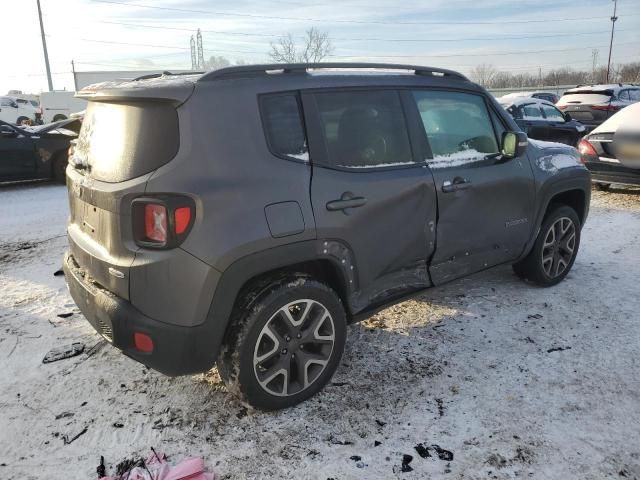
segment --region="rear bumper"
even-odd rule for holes
[[[71,254],[66,252],[63,264],[65,277],[71,296],[83,314],[98,333],[128,356],[145,365],[166,375],[173,376],[204,372],[213,367],[217,353],[211,346],[212,340],[204,325],[186,327],[166,324],[153,319],[143,314],[127,301],[94,283],[87,281],[82,270],[78,267]],[[134,332],[144,333],[152,338],[154,347],[152,353],[145,353],[136,349],[134,343]]]
[[[602,162],[587,162],[586,165],[591,173],[593,183],[614,183],[637,186],[640,186],[640,169],[632,169],[616,163]]]

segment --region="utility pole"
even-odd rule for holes
[[[613,43],[615,23],[618,18],[616,15],[617,7],[617,0],[613,0],[614,4],[614,10],[613,15],[611,18],[612,24],[610,44],[607,71],[607,78],[606,80],[608,84],[610,77],[611,56],[612,54],[612,43]]]
[[[40,0],[36,0],[37,4],[41,34],[46,71],[49,91],[53,91],[53,86],[50,68],[47,49],[45,34],[43,24],[41,9],[40,4]]]

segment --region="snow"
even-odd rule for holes
[[[426,159],[430,168],[435,169],[446,168],[464,165],[466,164],[484,160],[488,154],[479,152],[473,148],[446,155],[434,155],[433,159]]]
[[[546,100],[536,98],[528,97],[512,97],[504,96],[497,99],[497,100],[505,109],[511,106],[534,105],[539,105],[555,106],[553,103]]]
[[[64,187],[39,184],[0,189],[0,359],[0,477],[8,479],[93,479],[102,454],[111,474],[116,463],[136,452],[146,456],[150,446],[167,452],[176,461],[188,455],[200,455],[222,478],[328,478],[353,479],[494,478],[499,479],[632,478],[640,476],[640,380],[636,357],[640,348],[638,243],[640,239],[640,190],[615,190],[611,193],[595,192],[577,260],[565,282],[548,289],[533,288],[515,277],[508,266],[499,267],[447,284],[383,311],[363,323],[349,327],[345,356],[334,379],[320,394],[296,408],[270,413],[248,411],[227,392],[215,370],[204,375],[170,378],[148,370],[103,342],[73,305],[62,278],[51,275],[59,267],[66,242],[63,236],[67,201]],[[77,341],[85,343],[89,353],[46,365],[40,362],[48,350]],[[430,458],[420,458],[414,446],[435,444],[454,453],[453,461],[440,460],[432,447]],[[403,454],[412,455],[411,472],[399,473]],[[73,437],[86,427],[88,432],[66,446],[61,436]],[[70,318],[58,318],[57,313],[74,312]]]

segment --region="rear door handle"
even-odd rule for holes
[[[350,192],[346,192],[342,194],[341,199],[329,201],[326,205],[326,209],[329,211],[337,211],[364,206],[368,200],[364,197],[360,197],[353,196]]]
[[[466,189],[471,187],[471,181],[467,179],[460,177],[456,177],[451,181],[444,181],[442,187],[442,191],[445,193],[453,192]]]

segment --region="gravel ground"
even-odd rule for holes
[[[61,277],[55,277],[65,245],[66,192],[63,187],[43,184],[0,188],[0,383],[0,479],[93,479],[101,454],[109,467],[136,453],[146,455],[150,447],[166,451],[175,461],[189,455],[201,455],[221,478],[415,479],[422,478],[569,479],[640,478],[640,371],[636,354],[640,346],[640,268],[640,190],[616,189],[609,193],[593,192],[590,217],[584,229],[580,252],[572,272],[561,285],[544,290],[520,282],[507,267],[499,267],[431,290],[416,299],[388,308],[365,322],[350,327],[344,360],[331,384],[319,395],[296,408],[274,413],[250,412],[227,393],[215,369],[205,375],[171,379],[144,368],[100,340],[73,304]],[[77,342],[87,345],[83,355],[44,365],[43,356],[52,348]]]

